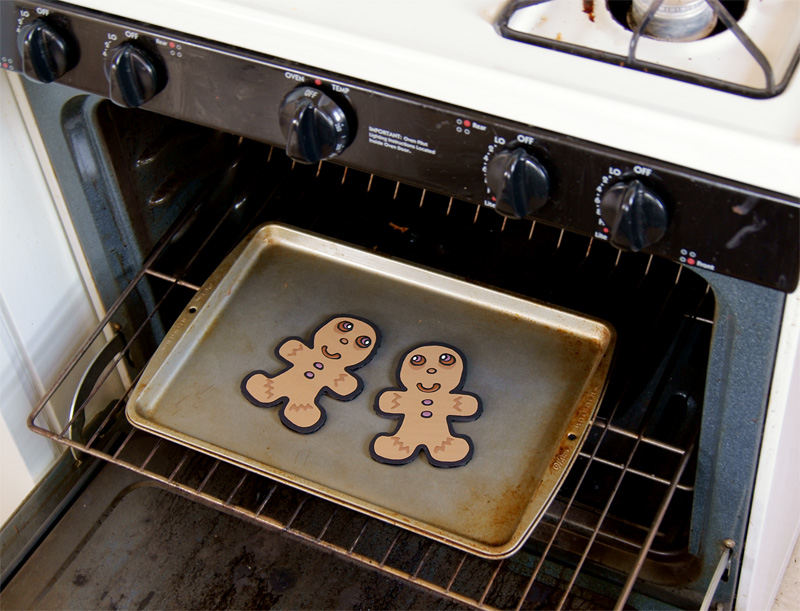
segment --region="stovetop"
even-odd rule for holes
[[[791,77],[800,57],[800,4],[791,0],[781,0],[765,3],[734,0],[661,0],[648,20],[646,11],[651,5],[649,0],[616,0],[612,2],[589,0],[578,2],[558,0],[514,0],[508,4],[499,21],[504,35],[523,41],[649,71],[669,77],[743,95],[766,97],[778,95]]]
[[[458,0],[382,2],[307,0],[291,4],[278,0],[171,0],[75,0],[74,4],[289,60],[576,137],[794,196],[800,195],[800,184],[793,169],[800,166],[800,85],[795,74],[782,94],[768,99],[749,98],[503,38],[495,30],[495,21],[506,3],[500,0]],[[577,0],[551,0],[555,2],[582,3]]]

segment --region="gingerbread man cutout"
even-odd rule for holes
[[[319,400],[325,394],[339,400],[348,401],[356,397],[363,389],[363,381],[352,372],[367,364],[374,354],[380,342],[380,332],[371,322],[355,316],[341,315],[328,320],[315,330],[309,343],[297,337],[286,338],[275,350],[276,355],[289,366],[273,376],[262,370],[250,372],[241,382],[241,392],[250,402],[259,407],[270,407],[281,406],[279,416],[284,425],[297,432],[305,434],[315,432],[324,425],[327,415]]]
[[[426,344],[415,347],[404,355],[398,368],[397,377],[401,388],[388,388],[380,392],[375,403],[375,410],[379,415],[401,419],[394,433],[382,433],[374,437],[370,445],[370,455],[378,462],[399,465],[411,462],[424,449],[429,463],[438,467],[455,467],[464,465],[472,458],[474,447],[470,438],[453,432],[452,423],[458,421],[473,421],[482,414],[481,399],[477,395],[461,390],[466,374],[466,362],[463,354],[455,347],[444,344]]]

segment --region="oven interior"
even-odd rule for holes
[[[742,464],[722,466],[716,444],[727,435],[726,397],[739,392],[735,382],[706,383],[736,347],[718,332],[720,313],[735,311],[738,325],[767,301],[767,325],[780,313],[778,293],[725,278],[710,286],[708,277],[648,254],[621,252],[606,243],[529,220],[507,220],[489,210],[405,184],[330,163],[303,165],[292,161],[278,148],[139,110],[129,110],[58,86],[25,85],[70,205],[69,209],[118,338],[86,384],[71,423],[58,430],[37,417],[34,429],[72,447],[83,470],[93,456],[126,468],[95,477],[138,485],[114,496],[113,512],[138,504],[130,496],[161,495],[141,502],[171,508],[162,519],[183,534],[166,537],[171,553],[196,545],[191,525],[169,516],[206,512],[173,492],[238,518],[225,529],[238,550],[243,537],[263,537],[264,545],[293,547],[317,561],[356,560],[366,572],[391,581],[395,589],[377,598],[388,606],[464,605],[497,608],[609,608],[618,600],[629,608],[698,607],[720,557],[728,559],[715,599],[727,608],[733,602],[739,549],[728,555],[720,531],[741,542],[745,521],[731,527],[721,505],[730,488],[752,481],[758,445],[743,452]],[[609,321],[617,330],[618,344],[605,395],[579,459],[522,551],[503,561],[484,560],[460,552],[130,427],[124,416],[124,403],[139,373],[190,298],[233,247],[264,222],[279,222]],[[17,543],[19,563],[4,575],[5,596],[31,590],[36,581],[25,558],[76,558],[45,543]],[[82,583],[42,579],[38,601],[58,583],[58,596],[79,603]],[[101,389],[123,360],[131,380],[110,403]],[[242,607],[280,604],[255,586],[249,599],[214,599]],[[152,604],[196,606],[199,602],[157,594]],[[431,598],[408,598],[407,585],[422,587]],[[268,527],[269,535],[241,534],[252,523]],[[767,381],[746,392],[763,403]],[[746,507],[750,491],[739,492],[733,504]],[[287,534],[274,542],[271,531]],[[729,365],[723,377],[736,376]],[[763,406],[752,408],[763,419]]]

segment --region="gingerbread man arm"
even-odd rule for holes
[[[402,393],[394,389],[389,389],[382,392],[378,397],[377,406],[379,412],[386,415],[399,414],[403,413],[402,410]]]
[[[450,407],[450,414],[454,416],[467,417],[475,416],[480,414],[481,408],[480,401],[475,395],[469,394],[454,394],[452,400]]]
[[[296,338],[288,338],[279,345],[277,351],[278,355],[287,362],[293,363],[293,359],[298,353],[308,349],[308,346],[298,339]]]
[[[344,371],[337,376],[327,388],[332,392],[334,396],[345,399],[352,395],[360,390],[360,380],[355,376]]]

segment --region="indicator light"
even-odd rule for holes
[[[318,86],[322,84],[322,81],[319,79],[315,79],[314,82],[314,84]]]
[[[695,265],[696,261],[694,258],[688,258],[686,262],[690,265]]]
[[[176,43],[174,42],[169,42],[169,46],[172,50],[173,49],[176,47]]]
[[[463,123],[464,126],[468,128],[468,126],[469,128],[472,124],[470,120],[464,120]]]

